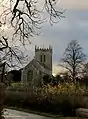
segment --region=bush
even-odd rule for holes
[[[4,105],[5,95],[5,91],[4,93],[5,89],[3,84],[0,84],[0,119],[4,118],[3,117],[3,111]]]
[[[74,115],[74,110],[77,108],[88,108],[88,93],[86,92],[86,88],[84,87],[80,87],[79,84],[76,85],[72,83],[68,83],[64,84],[59,84],[59,85],[54,87],[50,85],[48,85],[42,88],[34,88],[30,90],[28,88],[26,92],[21,92],[9,91],[7,95],[6,105],[7,103],[10,106],[15,106],[25,108],[29,108],[35,110],[44,111],[42,112],[47,112],[55,114],[61,114],[61,113],[66,116],[68,115],[69,116]]]

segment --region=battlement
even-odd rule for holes
[[[52,52],[52,46],[50,44],[48,48],[47,48],[36,46],[35,47],[35,52],[41,51],[48,52],[46,51]]]

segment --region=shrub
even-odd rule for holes
[[[4,88],[5,89],[3,84],[0,84],[0,119],[4,118],[3,117],[3,113],[4,103],[5,97],[5,93],[4,90],[5,92]]]
[[[26,92],[21,92],[17,91],[19,92],[12,91],[8,92],[7,101],[8,105],[13,106],[15,106],[25,108],[30,108],[41,111],[46,112],[50,112],[56,114],[57,112],[57,114],[61,113],[65,115],[65,116],[69,115],[73,115],[74,114],[74,110],[77,108],[88,108],[88,94],[85,87],[82,87],[78,84],[76,85],[72,83],[63,83],[65,84],[60,84],[56,86],[47,85],[42,88],[35,88],[34,86],[34,88],[30,90],[31,89],[27,89]]]

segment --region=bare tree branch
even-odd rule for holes
[[[39,10],[40,5],[39,7],[38,2],[37,0],[8,0],[9,1],[5,0],[2,0],[1,5],[3,10],[0,16],[0,22],[3,24],[7,24],[8,21],[9,23],[14,30],[13,37],[12,39],[20,38],[20,40],[24,46],[25,42],[26,39],[27,41],[30,36],[31,36],[31,37],[35,35],[36,35],[40,34],[38,33],[38,29],[40,29],[43,22],[45,21],[43,17],[43,13],[45,12],[46,15],[46,10],[49,15],[49,18],[50,24],[57,23],[60,19],[64,17],[63,14],[66,11],[63,11],[57,10],[56,6],[58,3],[58,1],[56,0],[44,0],[44,6],[43,8],[45,9]],[[8,5],[6,4],[4,3],[8,3]]]
[[[7,39],[3,34],[2,37],[0,40],[0,47],[1,61],[3,65],[4,61],[6,65],[10,67],[14,67],[18,64],[14,64],[17,62],[20,64],[22,64],[24,62],[22,61],[25,57],[19,47],[15,47],[14,42],[16,42],[20,41],[24,47],[26,41],[29,41],[30,44],[32,42],[30,42],[29,38],[35,35],[39,35],[38,31],[41,27],[42,23],[46,20],[43,17],[43,13],[47,14],[45,13],[47,12],[49,16],[49,20],[51,24],[53,23],[57,23],[60,19],[64,17],[63,15],[64,11],[60,11],[56,9],[56,4],[59,2],[56,0],[44,0],[43,9],[40,10],[41,5],[38,5],[38,1],[36,0],[1,0],[0,5],[0,29],[3,26],[7,25],[10,30],[11,28],[11,31],[13,35],[12,37],[9,38],[9,35],[7,34],[6,35],[9,39]],[[9,43],[11,38],[13,44],[13,48]],[[6,33],[4,30],[2,31],[5,33]],[[16,61],[15,62],[15,63],[12,62]]]
[[[11,69],[12,68],[16,68],[14,67],[22,68],[19,66],[23,65],[24,61],[26,62],[27,60],[26,61],[27,57],[24,53],[24,51],[23,53],[21,49],[20,51],[20,48],[16,46],[14,47],[10,47],[9,42],[8,44],[8,39],[3,36],[2,37],[0,40],[0,69],[1,73],[0,71],[1,78],[1,82],[2,82],[7,85],[10,85],[10,83],[6,76],[6,74],[9,72],[6,70],[6,66]]]

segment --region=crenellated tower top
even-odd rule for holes
[[[43,47],[45,46],[41,47],[35,45],[35,52],[40,51],[44,51],[42,52],[46,51],[45,52],[49,51],[52,52],[52,46],[50,45],[49,44],[48,48]]]

